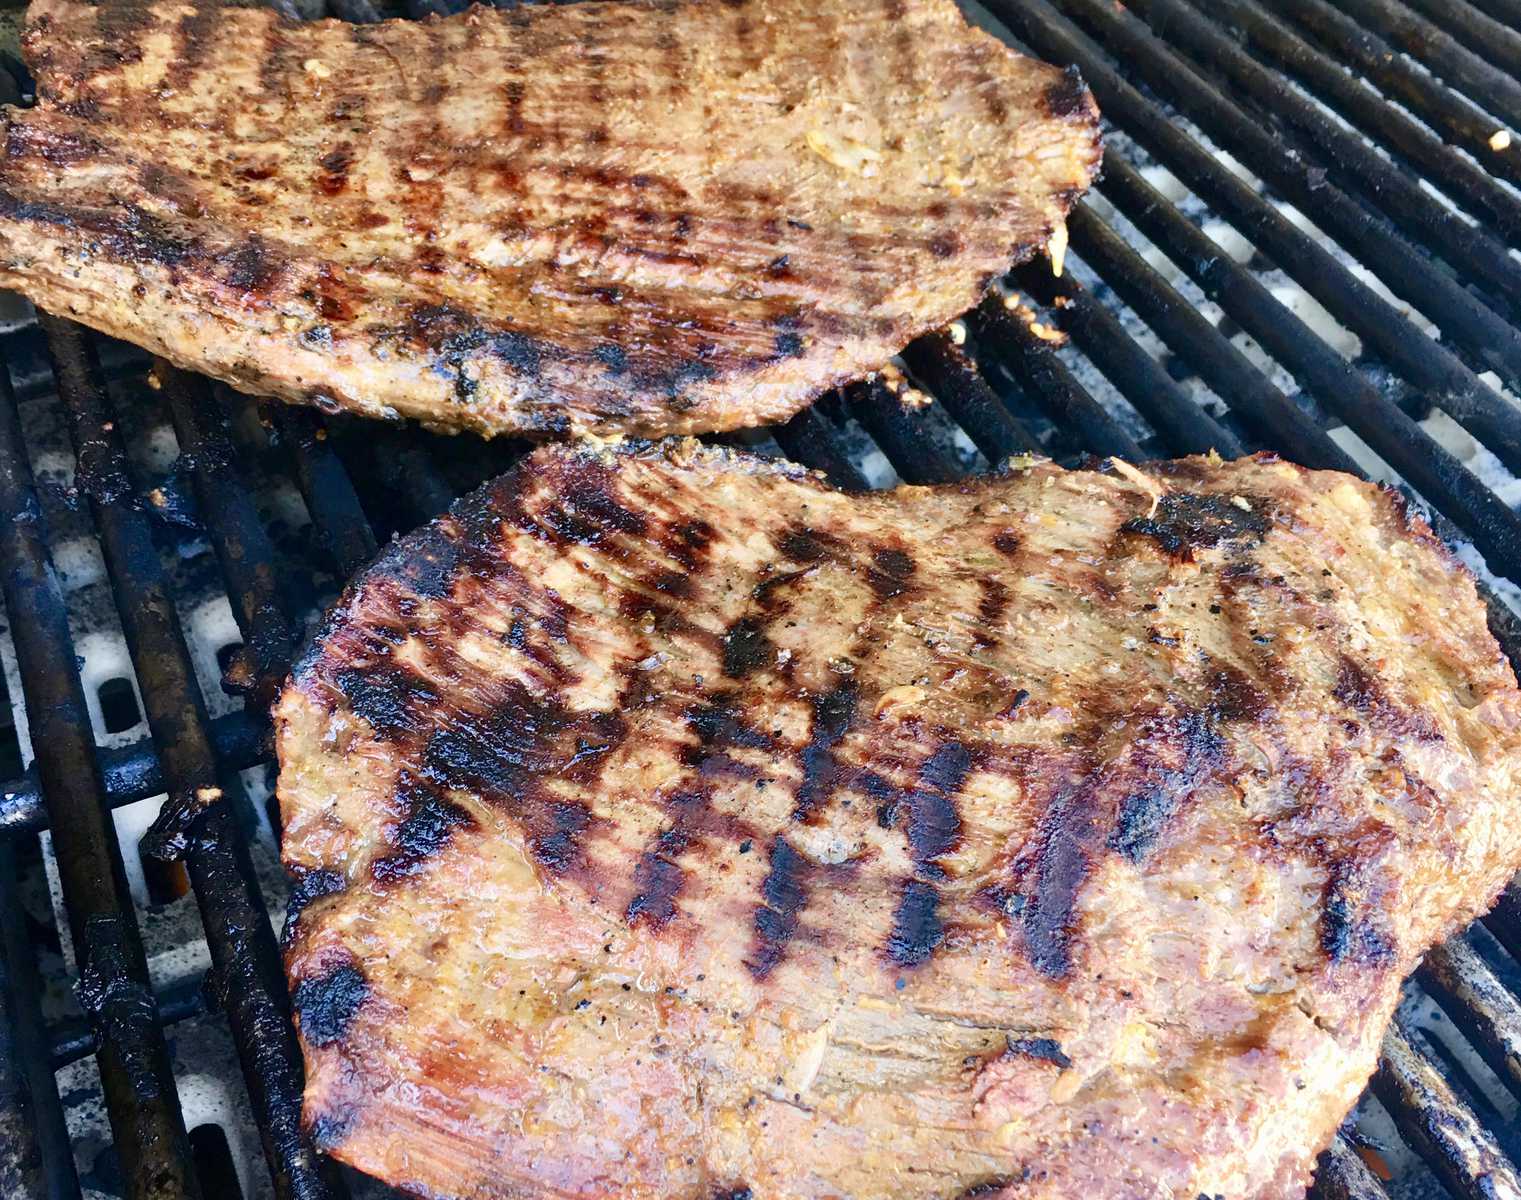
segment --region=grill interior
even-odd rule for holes
[[[525,449],[266,406],[7,301],[0,349],[0,575],[8,621],[0,652],[13,721],[0,736],[0,1085],[0,1193],[10,1198],[233,1196],[318,1200],[384,1192],[318,1162],[299,1129],[300,1069],[269,912],[284,910],[266,759],[267,705],[316,613],[378,546],[513,462]],[[1044,262],[1019,270],[966,319],[912,345],[896,366],[775,428],[724,439],[803,462],[854,488],[950,480],[1031,451],[1063,461],[1275,450],[1308,466],[1350,470],[1405,488],[1485,582],[1492,629],[1521,666],[1521,518],[1521,321],[1521,141],[1521,0],[1012,0],[987,0],[975,15],[1043,59],[1080,66],[1112,129],[1103,183],[1072,215],[1066,273],[1055,279]],[[1371,1089],[1321,1164],[1315,1195],[1325,1198],[1521,1197],[1521,885],[1514,884],[1491,916],[1429,958],[1408,990]],[[409,0],[403,12],[360,0],[277,0],[289,17],[364,20],[455,11],[454,0]],[[0,93],[23,99],[30,85],[14,55],[1,56]]]

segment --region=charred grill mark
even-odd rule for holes
[[[1031,894],[1010,896],[1003,907],[1022,915],[1027,957],[1038,971],[1056,980],[1065,976],[1070,969],[1072,928],[1080,889],[1091,869],[1093,826],[1097,818],[1091,793],[1083,787],[1065,789],[1054,798],[1047,811],[1036,858],[1034,887]]]
[[[171,59],[161,86],[166,90],[177,92],[183,89],[192,79],[201,66],[209,49],[208,40],[212,31],[219,23],[221,14],[215,4],[195,7],[180,20],[176,31],[177,52]]]
[[[754,915],[754,937],[750,957],[744,961],[755,980],[763,980],[785,958],[788,945],[797,932],[800,913],[808,900],[807,884],[813,865],[782,836],[773,841],[770,853],[770,870],[762,886],[763,903],[756,908]]]
[[[368,576],[372,580],[379,575],[394,580],[402,588],[421,599],[439,599],[449,595],[462,566],[467,551],[437,525],[428,525],[402,542],[392,542],[369,569]]]
[[[874,553],[871,566],[867,569],[867,580],[877,598],[882,600],[899,597],[909,590],[916,566],[911,556],[900,548],[881,548]]]
[[[276,250],[255,232],[249,235],[228,260],[225,278],[226,284],[247,298],[266,296],[273,291],[283,269],[281,258]]]
[[[833,690],[811,698],[812,726],[809,742],[801,752],[802,777],[792,815],[794,820],[805,821],[815,816],[828,801],[838,783],[834,749],[844,737],[854,719],[857,709],[857,692],[853,682],[846,682]]]
[[[934,885],[919,879],[910,879],[904,884],[894,916],[893,927],[887,943],[887,954],[891,961],[903,967],[915,967],[926,961],[944,940],[944,929],[938,910],[940,899],[939,891]]]
[[[294,941],[298,932],[301,915],[307,907],[317,899],[343,891],[347,882],[339,872],[328,869],[291,869],[295,881],[290,893],[287,909],[286,920],[281,937],[282,946],[288,948]]]
[[[704,790],[684,790],[671,796],[666,803],[674,814],[671,826],[658,835],[652,848],[643,853],[635,869],[635,894],[627,906],[625,918],[630,925],[644,924],[655,929],[663,928],[676,914],[676,902],[685,884],[685,872],[675,859],[688,849],[693,839],[695,828],[711,807],[711,794]]]
[[[787,531],[777,542],[777,549],[785,558],[798,563],[815,564],[835,558],[843,547],[838,538],[826,532],[800,526]]]
[[[388,883],[415,875],[424,868],[426,862],[446,846],[457,828],[472,828],[475,823],[466,811],[443,797],[436,788],[404,772],[398,783],[396,796],[407,806],[407,815],[396,827],[390,839],[393,853],[373,861],[370,872],[377,883]]]
[[[723,658],[722,669],[725,676],[732,678],[742,678],[772,661],[775,654],[775,647],[760,625],[753,618],[743,618],[732,625],[723,637]]]
[[[667,554],[687,571],[697,571],[705,559],[716,533],[712,525],[699,518],[692,518],[668,528],[662,539],[662,545]]]
[[[353,1114],[340,1112],[333,1114],[320,1113],[304,1118],[315,1146],[319,1151],[326,1152],[335,1149],[345,1141],[353,1126]]]
[[[997,627],[1002,623],[1011,598],[1008,587],[995,576],[985,575],[978,578],[978,582],[981,593],[978,609],[978,617],[986,629],[975,638],[979,647],[986,648],[996,644],[996,639],[986,631]]]
[[[1011,1036],[1006,1039],[1007,1054],[1048,1063],[1066,1071],[1071,1065],[1071,1060],[1063,1051],[1059,1043],[1051,1038],[1015,1038]]]
[[[505,125],[507,132],[514,135],[522,134],[524,127],[522,109],[525,92],[525,82],[514,78],[504,84],[504,94],[507,110]]]
[[[612,535],[644,536],[649,528],[645,517],[619,503],[614,497],[612,476],[606,468],[583,461],[563,466],[556,478],[556,496],[537,517],[536,521],[563,540],[588,545],[601,545]]]
[[[311,1044],[320,1047],[342,1042],[370,992],[369,984],[357,963],[351,959],[346,963],[332,967],[319,974],[302,980],[294,989],[292,1000],[303,1038]]]
[[[477,352],[489,357],[514,374],[531,380],[539,376],[548,349],[546,344],[525,333],[501,328],[489,328],[464,311],[448,304],[419,306],[412,312],[403,333],[409,340],[439,356],[445,364],[459,374],[466,357]]]
[[[685,717],[689,726],[697,735],[703,747],[730,747],[768,749],[774,745],[770,736],[745,724],[739,714],[737,698],[731,694],[717,695],[707,704],[687,710]]]
[[[1018,555],[1021,547],[1021,541],[1018,535],[1012,530],[1004,529],[997,531],[993,536],[991,545],[1006,557],[1013,558]]]
[[[1081,119],[1087,116],[1090,106],[1089,93],[1078,66],[1072,65],[1067,67],[1061,78],[1046,90],[1043,99],[1047,112],[1052,118],[1060,120]]]
[[[1380,682],[1355,660],[1344,654],[1339,658],[1337,682],[1333,690],[1334,697],[1359,714],[1372,726],[1393,735],[1428,741],[1441,740],[1441,735],[1427,714],[1411,711],[1393,700]]]
[[[1243,497],[1244,509],[1231,497],[1208,493],[1168,493],[1162,497],[1153,516],[1132,519],[1121,527],[1123,532],[1152,538],[1170,556],[1184,562],[1192,561],[1194,550],[1215,547],[1227,542],[1260,541],[1267,531],[1266,499]]]
[[[944,939],[944,931],[938,912],[940,893],[934,882],[945,875],[936,860],[959,845],[963,826],[956,801],[974,764],[974,755],[958,742],[950,742],[938,748],[921,766],[915,785],[905,795],[890,789],[879,793],[878,823],[885,828],[896,827],[905,809],[908,848],[916,868],[916,876],[904,882],[886,950],[889,959],[902,967],[916,966],[927,960]]]
[[[1220,768],[1227,744],[1215,726],[1215,714],[1205,711],[1188,711],[1172,721],[1161,722],[1137,747],[1143,781],[1121,799],[1114,828],[1108,839],[1108,848],[1132,863],[1140,863],[1152,850],[1179,804],[1201,780]]]
[[[440,699],[426,682],[403,666],[395,664],[375,664],[364,668],[345,668],[335,673],[333,683],[353,713],[367,722],[381,741],[397,741],[415,733],[422,720],[419,709],[427,711]]]
[[[1395,947],[1389,936],[1373,924],[1368,905],[1363,904],[1360,871],[1357,864],[1344,860],[1331,864],[1324,893],[1320,932],[1321,947],[1332,964],[1356,963],[1369,967],[1385,967],[1395,960]]]

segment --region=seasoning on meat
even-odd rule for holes
[[[299,880],[286,959],[308,1062],[306,1117],[329,1152],[425,1196],[937,1198],[1279,1200],[1298,1191],[1369,1075],[1402,980],[1425,949],[1473,919],[1521,863],[1521,699],[1466,572],[1390,491],[1269,459],[1188,459],[1121,473],[1069,472],[1031,459],[1000,478],[866,495],[842,495],[795,468],[685,444],[546,450],[386,552],[340,600],[277,708],[284,860]]]
[[[1058,242],[1064,215],[1094,177],[1101,153],[1096,107],[1078,78],[1021,56],[966,22],[951,0],[641,0],[473,9],[457,16],[366,25],[287,21],[271,9],[224,6],[213,0],[34,0],[23,45],[40,93],[34,110],[4,110],[0,164],[0,286],[249,392],[485,434],[700,432],[758,425],[787,418],[825,389],[867,375],[914,337],[966,311],[1000,272]]]

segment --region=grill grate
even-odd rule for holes
[[[510,465],[522,447],[392,429],[252,402],[158,364],[155,395],[142,390],[142,358],[54,318],[24,319],[0,340],[0,581],[11,626],[0,650],[19,689],[14,744],[36,755],[0,797],[0,1194],[32,1200],[106,1194],[137,1198],[234,1195],[323,1200],[374,1187],[324,1168],[299,1130],[299,1064],[261,877],[273,851],[255,767],[266,761],[267,707],[316,605],[393,535],[436,514],[464,489]],[[1080,67],[1116,132],[1102,185],[1070,218],[1071,270],[1056,280],[1043,264],[1022,268],[962,323],[909,346],[901,368],[832,396],[780,427],[725,439],[788,455],[847,487],[952,480],[1012,454],[1156,456],[1273,448],[1298,461],[1401,482],[1431,508],[1438,531],[1486,573],[1491,624],[1513,662],[1521,664],[1521,623],[1499,594],[1521,597],[1521,413],[1505,389],[1521,390],[1521,148],[1494,135],[1521,121],[1521,0],[1002,0],[986,9],[1034,54]],[[1425,961],[1389,1034],[1370,1094],[1323,1160],[1314,1194],[1324,1200],[1436,1196],[1521,1198],[1516,1103],[1521,1097],[1521,885],[1513,885],[1492,915]],[[166,935],[159,914],[186,902],[142,909],[111,812],[165,797],[146,844],[183,865],[203,921],[211,978],[154,979],[147,954]],[[185,1130],[175,1031],[224,1022],[243,1070],[248,1130]],[[119,621],[149,732],[109,737],[87,699],[76,651],[90,634],[80,596],[93,587]],[[25,907],[44,829],[82,1012],[40,1003],[44,980],[59,976],[48,927]],[[186,616],[188,575],[228,600],[242,645],[223,648],[224,685],[243,702],[231,707],[204,686],[203,635]],[[93,1056],[115,1147],[114,1171],[84,1160],[77,1103],[63,1102],[55,1080]],[[60,469],[71,481],[101,578],[69,587],[58,569],[71,544],[47,539]],[[172,425],[181,471],[154,491],[141,486],[126,416],[144,407]],[[304,524],[292,544],[250,480],[282,476]],[[40,448],[39,415],[58,411],[74,452],[62,467]],[[369,0],[326,0],[332,14],[362,23],[391,12]],[[165,898],[185,886],[171,864],[143,865]],[[293,19],[323,15],[324,0],[276,0]],[[458,10],[453,0],[408,0],[407,16]],[[0,92],[31,90],[8,55]],[[230,1158],[261,1143],[269,1171]]]

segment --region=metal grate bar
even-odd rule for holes
[[[1030,396],[1042,403],[1059,426],[1073,434],[1086,449],[1099,456],[1117,456],[1135,463],[1147,457],[1136,442],[1096,401],[1055,354],[1053,348],[1007,312],[1000,298],[994,293],[967,317],[977,335],[980,356],[997,360]]]
[[[1344,1135],[1339,1135],[1328,1150],[1322,1155],[1317,1168],[1315,1181],[1309,1193],[1310,1200],[1387,1200],[1387,1193]]]
[[[169,797],[145,845],[161,858],[185,860],[201,913],[217,992],[229,1020],[279,1200],[322,1200],[333,1195],[319,1173],[315,1148],[299,1125],[302,1071],[280,958],[246,844],[231,807],[242,791],[220,774],[208,732],[207,714],[154,542],[128,473],[126,455],[91,347],[81,327],[44,314],[38,319],[46,335],[77,456],[76,485],[89,499]]]
[[[238,471],[234,451],[221,412],[206,381],[158,361],[153,369],[165,396],[182,454],[188,457],[200,511],[227,585],[234,613],[244,637],[246,657],[229,672],[228,684],[244,691],[263,710],[267,710],[288,669],[298,636],[286,613],[276,571],[274,551],[253,500]]]
[[[1280,70],[1290,73],[1437,187],[1462,200],[1472,211],[1497,225],[1514,244],[1521,240],[1521,199],[1501,185],[1494,176],[1391,105],[1282,23],[1267,16],[1257,4],[1243,0],[1220,0],[1216,16],[1247,37],[1250,46]]]
[[[990,462],[997,463],[1013,454],[1040,451],[1038,440],[1003,404],[966,354],[943,330],[920,338],[905,349],[902,356],[912,375],[928,391],[935,395],[945,409]]]
[[[1196,370],[1218,396],[1229,398],[1230,405],[1258,437],[1307,467],[1357,472],[1356,464],[1333,442],[1318,425],[1267,378],[1183,296],[1084,204],[1076,208],[1068,221],[1073,248],[1158,334],[1170,349]]]
[[[1058,327],[1072,336],[1079,347],[1136,409],[1156,428],[1172,453],[1185,455],[1213,451],[1232,459],[1246,452],[1238,439],[1210,416],[1172,380],[1164,368],[1125,333],[1118,319],[1092,297],[1068,271],[1060,280],[1053,277],[1046,264],[1032,264],[1015,272],[1013,282],[1052,311]]]
[[[199,1195],[167,1049],[159,1027],[145,959],[115,833],[107,811],[62,592],[46,544],[41,511],[8,376],[0,380],[0,567],[38,772],[54,830],[53,842],[79,970],[81,1003],[101,1034],[97,1060],[118,1157],[130,1200],[178,1200]]]
[[[957,462],[924,435],[918,419],[907,411],[899,398],[878,379],[869,382],[853,384],[843,390],[849,411],[871,435],[905,483],[920,485],[950,482],[961,478],[965,473]]]
[[[1268,125],[1261,131],[1270,136],[1274,124],[1296,130],[1302,141],[1279,136],[1280,155],[1301,178],[1319,161],[1329,163],[1338,182],[1373,201],[1394,226],[1436,250],[1454,266],[1482,281],[1513,305],[1521,296],[1521,267],[1508,255],[1506,246],[1480,226],[1472,225],[1421,187],[1414,177],[1391,163],[1291,87],[1282,77],[1268,71],[1183,0],[1134,0],[1127,7],[1145,19],[1155,32],[1165,30],[1168,46],[1179,46],[1191,56],[1196,69],[1227,77],[1234,95],[1248,99]],[[1283,173],[1281,168],[1267,172],[1277,182]],[[1218,137],[1219,130],[1205,121],[1205,127]]]
[[[78,1200],[80,1191],[39,1002],[42,986],[16,888],[17,870],[14,845],[0,841],[0,1193],[12,1200]]]
[[[1521,27],[1521,0],[1471,0],[1473,7],[1514,28]]]
[[[1521,111],[1521,86],[1514,77],[1521,73],[1521,40],[1514,31],[1486,17],[1461,0],[1416,0],[1408,5],[1387,0],[1340,0],[1343,7],[1358,19],[1390,39],[1403,50],[1464,90],[1477,102],[1515,120]],[[1431,20],[1410,11],[1410,6],[1425,11]]]
[[[206,1012],[205,981],[195,980],[171,985],[155,995],[160,1024],[166,1027]],[[55,1024],[49,1051],[54,1071],[95,1052],[97,1044],[96,1032],[87,1022],[67,1020]]]
[[[1487,170],[1513,183],[1521,184],[1521,142],[1501,149],[1490,144],[1497,120],[1405,58],[1386,42],[1324,0],[1256,0],[1285,19],[1296,19],[1300,28],[1340,61],[1355,67],[1366,78],[1438,131],[1453,145],[1471,152]]]
[[[108,806],[121,807],[165,792],[168,788],[151,737],[125,745],[98,750],[98,758]],[[255,720],[240,709],[210,720],[210,737],[222,773],[235,772],[268,761],[267,722]],[[0,839],[18,833],[46,829],[49,821],[34,768],[18,779],[0,785]]]
[[[1436,998],[1453,1022],[1476,1047],[1495,1074],[1521,1097],[1521,1003],[1461,936],[1428,953],[1417,976],[1427,992]]]
[[[831,483],[840,488],[858,491],[868,490],[868,483],[839,442],[825,417],[814,407],[808,407],[783,425],[773,428],[772,432],[778,444],[789,458],[823,472]]]
[[[1514,958],[1521,962],[1521,882],[1512,881],[1501,894],[1492,910],[1484,919],[1484,924]]]
[[[1379,1065],[1372,1083],[1374,1093],[1392,1115],[1403,1136],[1445,1184],[1457,1194],[1496,1200],[1521,1199],[1521,1178],[1478,1118],[1453,1090],[1437,1066],[1413,1046],[1401,1020],[1397,1018],[1384,1038]]]
[[[287,455],[292,471],[317,531],[321,546],[343,578],[349,577],[374,556],[378,548],[374,532],[365,514],[346,469],[327,439],[327,430],[315,413],[278,402],[263,406],[260,414]]]
[[[1103,192],[1153,241],[1193,278],[1202,290],[1313,390],[1317,398],[1354,430],[1419,491],[1471,536],[1497,573],[1521,575],[1521,518],[1329,345],[1277,301],[1257,277],[1220,251],[1213,241],[1172,206],[1157,202],[1157,194],[1133,168],[1123,162],[1111,160]]]
[[[1109,116],[1143,141],[1179,178],[1250,238],[1333,315],[1486,442],[1508,466],[1521,471],[1521,435],[1508,405],[1445,347],[1427,337],[1395,308],[1183,132],[1175,121],[1124,81],[1088,38],[1044,0],[991,0],[994,9],[1050,59],[1079,64]],[[1356,245],[1393,290],[1430,315],[1453,338],[1506,378],[1521,379],[1521,335],[1456,284],[1330,183],[1312,188],[1299,170],[1298,199],[1321,220],[1334,215],[1348,245]],[[1256,123],[1199,79],[1134,18],[1126,20],[1086,0],[1066,0],[1100,14],[1093,19],[1114,33],[1127,62],[1145,60],[1152,74],[1186,76],[1188,96],[1216,113],[1228,139],[1233,130],[1251,143],[1237,148],[1239,156],[1257,166],[1277,157],[1280,147]],[[1480,326],[1500,339],[1487,345]]]

